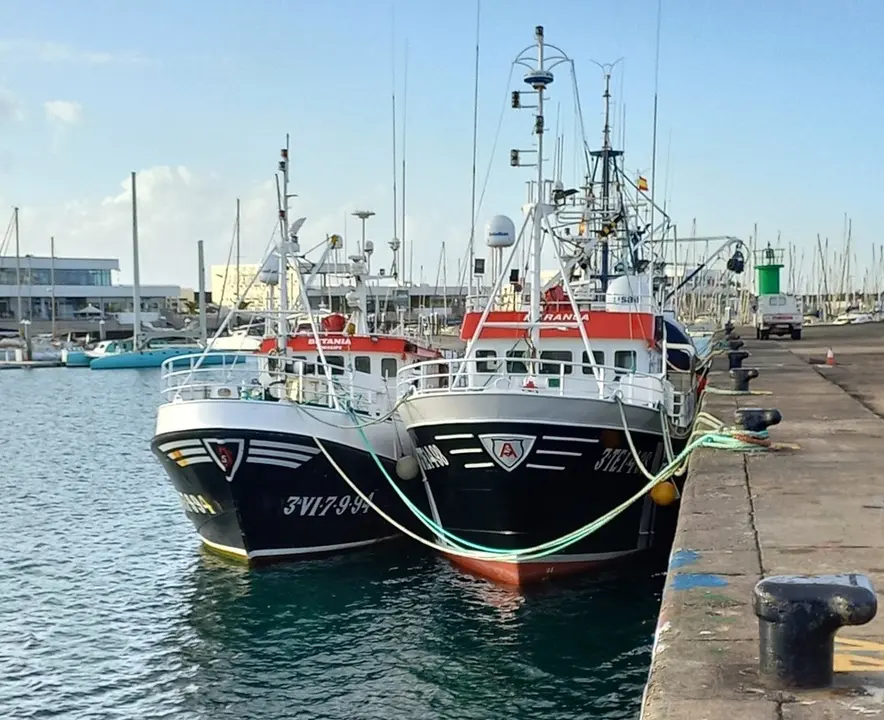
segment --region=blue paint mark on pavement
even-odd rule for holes
[[[670,569],[677,569],[695,563],[700,557],[699,553],[691,550],[679,550],[672,554],[669,566]]]
[[[671,586],[675,590],[688,590],[697,588],[720,587],[727,586],[728,582],[726,578],[719,576],[709,574],[697,573],[679,573],[674,575]]]

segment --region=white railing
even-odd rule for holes
[[[514,293],[503,291],[493,298],[487,289],[481,293],[468,295],[466,299],[466,309],[470,312],[482,312],[487,305],[492,304],[492,311],[521,311],[527,313],[530,306],[530,295],[526,293]],[[579,311],[605,311],[610,304],[617,306],[622,303],[615,301],[611,303],[607,293],[579,288],[574,290],[574,299]],[[630,293],[630,301],[625,303],[622,307],[657,308],[659,304],[656,294],[639,293]],[[573,313],[570,300],[566,298],[560,300],[542,302],[543,313]]]
[[[384,381],[369,374],[328,366],[335,372],[329,380],[322,365],[274,355],[239,352],[213,352],[205,355],[197,354],[180,356],[166,360],[162,366],[162,394],[167,402],[183,402],[199,400],[231,400],[283,402],[323,407],[345,407],[377,417],[387,412],[392,405],[384,386]]]
[[[514,365],[525,367],[529,361],[523,358],[460,358],[456,359],[427,361],[406,366],[398,372],[397,389],[400,396],[414,387],[413,393],[425,394],[502,392],[536,393],[547,395],[613,400],[617,396],[627,403],[651,407],[667,404],[667,395],[672,396],[673,388],[665,377],[616,367],[547,360],[538,361],[541,367],[541,373],[532,377],[520,369],[511,371],[507,368]]]
[[[688,427],[693,420],[695,397],[692,387],[677,389],[667,377],[618,367],[546,360],[540,360],[541,374],[532,377],[523,371],[509,371],[508,365],[527,366],[528,360],[524,358],[457,358],[426,361],[405,366],[397,374],[397,394],[400,398],[407,393],[422,395],[488,393],[517,393],[613,401],[618,398],[625,404],[657,409],[662,408],[678,427]]]

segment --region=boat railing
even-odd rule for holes
[[[664,375],[636,371],[622,367],[573,362],[541,360],[538,375],[529,375],[527,359],[481,358],[457,358],[425,361],[405,366],[399,371],[397,379],[397,392],[400,397],[407,393],[428,395],[483,393],[526,393],[577,398],[592,398],[612,401],[617,397],[627,404],[655,408],[663,406],[672,417],[681,415],[685,400]]]
[[[385,413],[392,404],[382,380],[378,379],[375,388],[370,385],[375,376],[334,366],[330,367],[331,377],[327,376],[323,366],[277,355],[245,352],[213,352],[206,356],[198,353],[170,358],[163,362],[161,371],[162,383],[161,393],[167,402],[179,402],[213,400],[235,400],[280,402],[332,408],[349,408],[358,413],[376,417]]]

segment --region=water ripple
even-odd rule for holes
[[[6,513],[0,528],[0,675],[0,716],[24,720],[32,718],[217,720],[255,718],[394,720],[409,718],[481,720],[496,718],[634,718],[645,677],[662,578],[646,567],[624,576],[594,578],[521,596],[458,573],[445,562],[404,546],[332,560],[252,572],[201,551],[148,445],[153,427],[158,376],[155,372],[42,370],[0,373],[0,457],[5,471],[0,478]]]

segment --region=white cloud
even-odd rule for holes
[[[78,102],[59,100],[44,102],[44,108],[47,119],[51,122],[61,123],[65,125],[72,125],[78,123],[82,116],[82,105]]]
[[[276,188],[273,179],[243,187],[219,177],[199,173],[183,166],[160,166],[138,171],[137,178],[140,272],[142,283],[179,285],[194,288],[197,283],[197,240],[204,240],[207,266],[226,263],[233,234],[236,196],[241,198],[241,258],[243,263],[259,263],[263,259],[271,237],[277,231]],[[125,177],[116,189],[105,196],[72,200],[61,206],[21,208],[22,253],[48,254],[49,237],[54,234],[58,256],[120,258],[121,282],[130,282],[132,277],[132,227],[130,177]],[[348,245],[355,242],[359,229],[358,221],[348,215],[359,203],[329,204],[325,198],[293,198],[292,219],[306,215],[307,221],[301,233],[302,247],[306,250],[321,242],[330,233],[343,233],[345,217],[349,234]],[[369,237],[375,238],[377,266],[390,266],[390,252],[369,220]],[[376,204],[387,190],[381,186],[362,198],[363,202]]]
[[[22,104],[16,96],[10,91],[0,87],[0,123],[15,121],[21,121],[24,116]]]
[[[0,61],[7,63],[49,63],[102,65],[115,63],[134,64],[141,64],[147,62],[146,58],[136,53],[126,53],[118,54],[106,52],[86,51],[66,45],[53,42],[25,40],[0,40]]]

